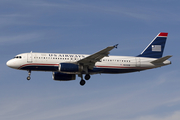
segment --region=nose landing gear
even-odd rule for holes
[[[31,71],[29,69],[28,74],[27,80],[30,80],[31,79],[30,74],[31,76]]]

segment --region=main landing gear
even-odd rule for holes
[[[31,76],[31,71],[29,69],[28,74],[27,80],[30,80],[31,79],[30,74]]]
[[[90,75],[88,74],[85,75],[85,79],[85,80],[84,81],[83,76],[84,75],[80,74],[79,77],[81,77],[80,85],[82,86],[85,85],[86,81],[85,81],[86,80],[89,80],[90,79]]]
[[[91,76],[88,74],[86,74],[85,77],[86,80],[89,80]]]

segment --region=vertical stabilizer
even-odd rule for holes
[[[158,34],[152,41],[143,51],[140,55],[136,56],[139,57],[145,57],[156,58],[160,58],[162,57],[165,46],[166,41],[168,34],[169,33],[167,33],[162,32]]]

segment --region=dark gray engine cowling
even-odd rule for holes
[[[76,64],[70,63],[60,63],[59,66],[59,71],[62,72],[77,72],[82,71],[82,67]]]
[[[68,74],[57,72],[53,72],[53,77],[52,75],[53,79],[53,80],[62,81],[66,81],[75,80],[76,79],[76,75],[74,74]]]

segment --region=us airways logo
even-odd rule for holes
[[[152,45],[152,51],[159,52],[161,52],[161,45]]]
[[[84,58],[85,56],[86,55],[82,55],[72,54],[49,54],[50,57],[66,57],[75,58],[73,57],[78,58]]]

